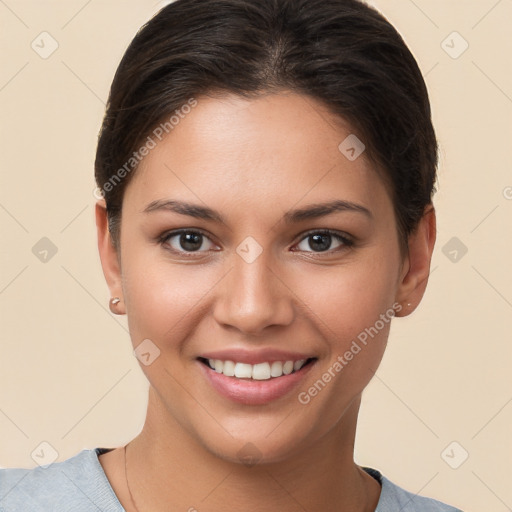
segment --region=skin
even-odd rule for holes
[[[349,348],[353,340],[395,304],[402,305],[397,317],[409,314],[419,303],[426,287],[435,239],[435,212],[430,204],[415,232],[409,237],[407,255],[400,252],[393,206],[388,191],[365,154],[350,162],[337,147],[351,132],[350,126],[332,115],[323,105],[310,97],[286,91],[248,100],[233,96],[197,98],[199,104],[146,156],[126,189],[123,203],[119,251],[114,248],[108,231],[104,201],[96,203],[99,253],[111,296],[122,300],[112,311],[127,315],[133,348],[148,338],[160,349],[160,356],[149,366],[140,365],[150,383],[146,422],[140,434],[128,444],[128,479],[138,510],[246,511],[375,510],[380,494],[380,485],[353,462],[353,448],[361,394],[381,362],[389,332],[389,322],[306,406],[298,401],[297,394],[308,389]],[[202,353],[228,347],[260,348],[273,347],[312,354],[317,360],[297,389],[266,405],[237,404],[217,393],[202,375],[197,358]],[[350,201],[369,209],[371,216],[352,211],[341,211],[288,226],[281,218],[287,210],[337,199]],[[152,201],[171,198],[207,206],[222,213],[225,223],[193,218],[169,211],[142,212]],[[106,474],[125,510],[132,511],[124,473],[123,448],[119,448],[99,457]],[[187,250],[176,235],[166,242],[158,242],[160,235],[182,228],[201,230],[206,234],[198,251]],[[352,247],[331,236],[327,251],[320,251],[306,231],[328,229],[351,235]],[[248,235],[262,247],[262,254],[249,264],[235,250]],[[260,460],[253,466],[244,465],[237,454],[249,441],[258,449]]]

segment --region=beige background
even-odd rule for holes
[[[0,384],[0,466],[36,466],[31,456],[45,440],[63,461],[84,448],[119,446],[135,436],[143,425],[148,385],[130,348],[125,318],[113,316],[108,309],[109,296],[97,255],[93,214],[93,164],[96,140],[110,83],[122,53],[138,28],[165,2],[134,0],[0,0],[2,63],[0,69],[1,143],[0,212],[0,306],[1,328]],[[512,460],[512,390],[510,373],[512,350],[512,173],[510,145],[512,141],[511,0],[375,0],[375,4],[399,30],[417,58],[428,84],[441,151],[439,190],[435,197],[438,213],[438,239],[429,287],[423,303],[410,318],[395,320],[383,363],[364,395],[356,447],[357,463],[372,466],[406,489],[446,501],[468,511],[498,512],[512,509],[509,467]],[[45,236],[58,248],[44,263],[31,250]],[[38,35],[46,30],[60,47],[45,60],[31,48],[32,41],[50,50],[51,40]],[[457,58],[451,58],[463,49],[464,41],[451,33],[456,30],[470,46]],[[460,464],[466,450],[470,456],[456,470],[449,466]]]

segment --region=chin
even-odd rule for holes
[[[225,431],[219,435],[212,435],[212,432],[196,432],[196,437],[205,450],[216,457],[228,462],[248,466],[278,463],[298,456],[304,451],[304,447],[308,444],[308,437],[311,443],[311,433],[303,431],[299,425],[295,425],[291,430],[289,425],[280,424],[281,419],[274,422],[272,428],[262,428],[253,421],[244,429],[239,428],[233,430],[237,435],[232,437]],[[239,434],[243,432],[243,437]]]

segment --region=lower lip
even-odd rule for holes
[[[290,374],[265,380],[241,379],[234,377],[229,377],[217,372],[199,361],[197,361],[210,384],[222,395],[236,402],[249,405],[262,405],[278,399],[289,393],[302,381],[316,361],[311,362],[297,371]]]

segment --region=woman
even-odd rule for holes
[[[161,11],[141,29],[126,52],[114,78],[98,144],[95,169],[99,196],[96,211],[99,251],[114,314],[127,315],[133,349],[150,384],[146,422],[140,434],[123,448],[84,450],[68,460],[32,470],[0,470],[0,506],[3,510],[222,511],[236,510],[322,511],[456,511],[454,507],[404,491],[375,469],[357,466],[352,457],[361,394],[377,369],[384,352],[392,318],[410,314],[421,301],[427,283],[436,230],[432,196],[437,163],[437,146],[426,88],[416,62],[395,29],[376,11],[357,0],[178,0]]]

